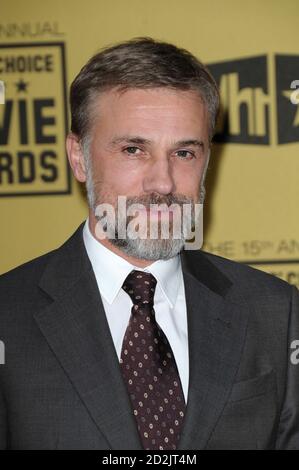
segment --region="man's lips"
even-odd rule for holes
[[[142,211],[146,211],[152,213],[173,213],[174,211],[174,210],[169,208],[165,209],[148,208],[143,208],[139,210]]]
[[[142,208],[144,209],[140,209],[140,214],[145,214],[146,212],[146,215],[154,218],[159,220],[163,218],[167,218],[171,221],[173,219],[175,211],[174,209],[162,209],[146,208]]]

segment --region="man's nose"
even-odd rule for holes
[[[155,192],[161,194],[168,194],[175,191],[175,186],[173,178],[171,163],[168,159],[161,159],[157,160],[149,165],[146,172],[143,183],[143,188],[145,192]]]

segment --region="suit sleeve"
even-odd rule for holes
[[[292,286],[292,297],[289,322],[288,345],[288,359],[285,392],[284,401],[280,417],[279,425],[276,443],[276,449],[284,450],[287,449],[299,449],[299,290],[294,286]]]
[[[1,382],[0,385],[0,450],[5,450],[7,447],[7,420],[6,409],[4,399],[1,388]]]

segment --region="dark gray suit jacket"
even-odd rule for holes
[[[83,223],[72,236],[59,248],[0,276],[0,338],[5,344],[5,364],[0,366],[0,449],[142,449],[126,388],[121,375],[119,364],[93,271],[84,246],[82,235]],[[181,253],[188,317],[190,376],[188,400],[180,449],[299,449],[299,366],[290,362],[291,342],[299,339],[299,313],[298,290],[282,280],[244,265],[201,251],[187,251]]]

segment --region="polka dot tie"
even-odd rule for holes
[[[185,411],[185,402],[181,384],[174,356],[168,340],[156,321],[153,300],[157,281],[151,273],[133,270],[127,277],[122,287],[131,298],[133,305],[129,322],[123,341],[120,363],[123,377],[127,386],[139,432],[144,450],[176,450],[178,445]]]

